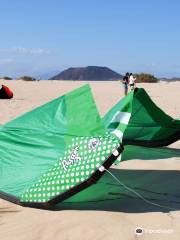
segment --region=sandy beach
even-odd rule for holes
[[[180,240],[180,174],[180,141],[179,141],[163,149],[155,149],[150,152],[147,149],[147,155],[143,157],[139,155],[138,150],[134,154],[130,161],[126,161],[119,164],[115,169],[121,181],[137,189],[144,189],[149,191],[146,195],[152,201],[161,205],[167,206],[167,208],[162,208],[151,205],[136,197],[124,196],[116,200],[92,203],[81,203],[74,205],[63,205],[62,209],[55,211],[40,210],[22,207],[0,199],[0,236],[2,240],[52,240],[77,240],[121,240],[143,239],[158,240]],[[6,81],[0,80],[0,84],[4,84],[10,87],[14,93],[14,98],[11,100],[0,100],[0,124],[3,124],[24,113],[31,110],[88,82],[62,81],[37,81],[33,82],[17,81]],[[168,114],[174,118],[180,118],[179,98],[180,88],[179,82],[160,82],[158,83],[144,83],[138,84],[138,87],[143,87],[151,97],[156,104]],[[120,82],[89,82],[101,117],[116,103],[123,97],[123,89]],[[141,226],[144,230],[144,234],[139,236],[135,234],[135,229]],[[156,158],[156,151],[162,151],[162,157]],[[165,152],[172,153],[167,156]]]

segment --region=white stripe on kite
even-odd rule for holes
[[[118,112],[120,111],[116,112],[116,113],[113,117],[111,121],[112,122],[119,122],[124,124],[128,124],[129,120],[131,116],[131,113],[125,112]]]
[[[117,129],[116,129],[111,132],[111,133],[115,135],[121,140],[122,140],[123,134],[123,132]]]

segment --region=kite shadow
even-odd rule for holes
[[[179,161],[180,159],[180,149],[172,148],[168,147],[154,148],[148,148],[140,146],[128,145],[126,145],[123,152],[122,157],[122,161],[138,159],[139,160],[152,160],[172,158],[176,157]]]
[[[157,212],[163,212],[167,213],[171,211],[180,210],[180,171],[172,170],[131,170],[125,169],[121,170],[117,169],[110,169],[111,173],[117,177],[119,181],[135,191],[148,201],[143,200],[134,193],[128,190],[113,179],[110,174],[106,173],[99,182],[61,203],[56,206],[55,211],[62,210],[85,210],[106,211],[117,212],[134,213]],[[157,206],[156,204],[160,205],[162,206]]]

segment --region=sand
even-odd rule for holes
[[[174,152],[174,156],[156,159],[156,152],[151,152],[150,160],[144,160],[138,156],[138,151],[134,154],[135,158],[129,161],[123,162],[116,168],[122,181],[128,185],[143,189],[150,190],[147,196],[154,202],[174,209],[175,210],[165,209],[145,203],[141,199],[129,197],[123,197],[118,200],[93,203],[83,203],[65,207],[61,210],[55,211],[48,211],[21,207],[0,199],[0,239],[5,240],[33,240],[40,239],[44,240],[59,239],[73,240],[108,239],[116,240],[149,239],[155,240],[164,239],[171,240],[180,239],[180,170],[180,158],[177,154],[180,147],[180,140],[164,149],[164,150]],[[13,100],[0,100],[0,124],[3,124],[19,115],[72,90],[82,85],[87,82],[42,81],[36,82],[12,81],[2,81],[1,79],[0,84],[4,84],[10,87],[15,94]],[[162,82],[154,84],[139,84],[138,87],[144,87],[156,104],[168,114],[175,118],[180,118],[179,98],[180,86],[179,82],[167,83]],[[121,84],[117,82],[97,82],[90,83],[97,106],[101,115],[107,112],[119,99],[123,97],[123,90]],[[140,227],[144,228],[144,234],[140,236],[135,234],[136,227]]]

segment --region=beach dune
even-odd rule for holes
[[[0,199],[0,236],[2,240],[34,240],[38,239],[47,240],[53,239],[72,240],[101,240],[119,240],[145,239],[160,240],[158,239],[176,240],[180,239],[180,163],[180,141],[161,149],[148,150],[144,156],[138,153],[138,148],[135,148],[135,153],[132,152],[130,160],[122,162],[112,170],[117,177],[124,183],[131,187],[154,203],[166,206],[165,208],[149,204],[126,190],[123,193],[118,199],[96,202],[87,202],[75,204],[64,204],[56,210],[52,211],[28,208],[22,207]],[[70,91],[88,82],[62,81],[43,81],[27,82],[19,80],[17,81],[6,81],[0,80],[0,84],[4,84],[11,88],[14,93],[14,98],[11,100],[0,100],[0,124],[3,124],[18,116]],[[179,98],[180,84],[176,82],[169,83],[163,82],[157,83],[144,83],[138,84],[138,87],[143,87],[148,93],[156,104],[168,114],[174,118],[180,118]],[[117,102],[123,97],[123,89],[120,82],[90,82],[95,100],[99,111],[102,116]],[[137,235],[134,230],[139,227],[145,232],[141,235]],[[159,150],[161,154],[155,152]]]

